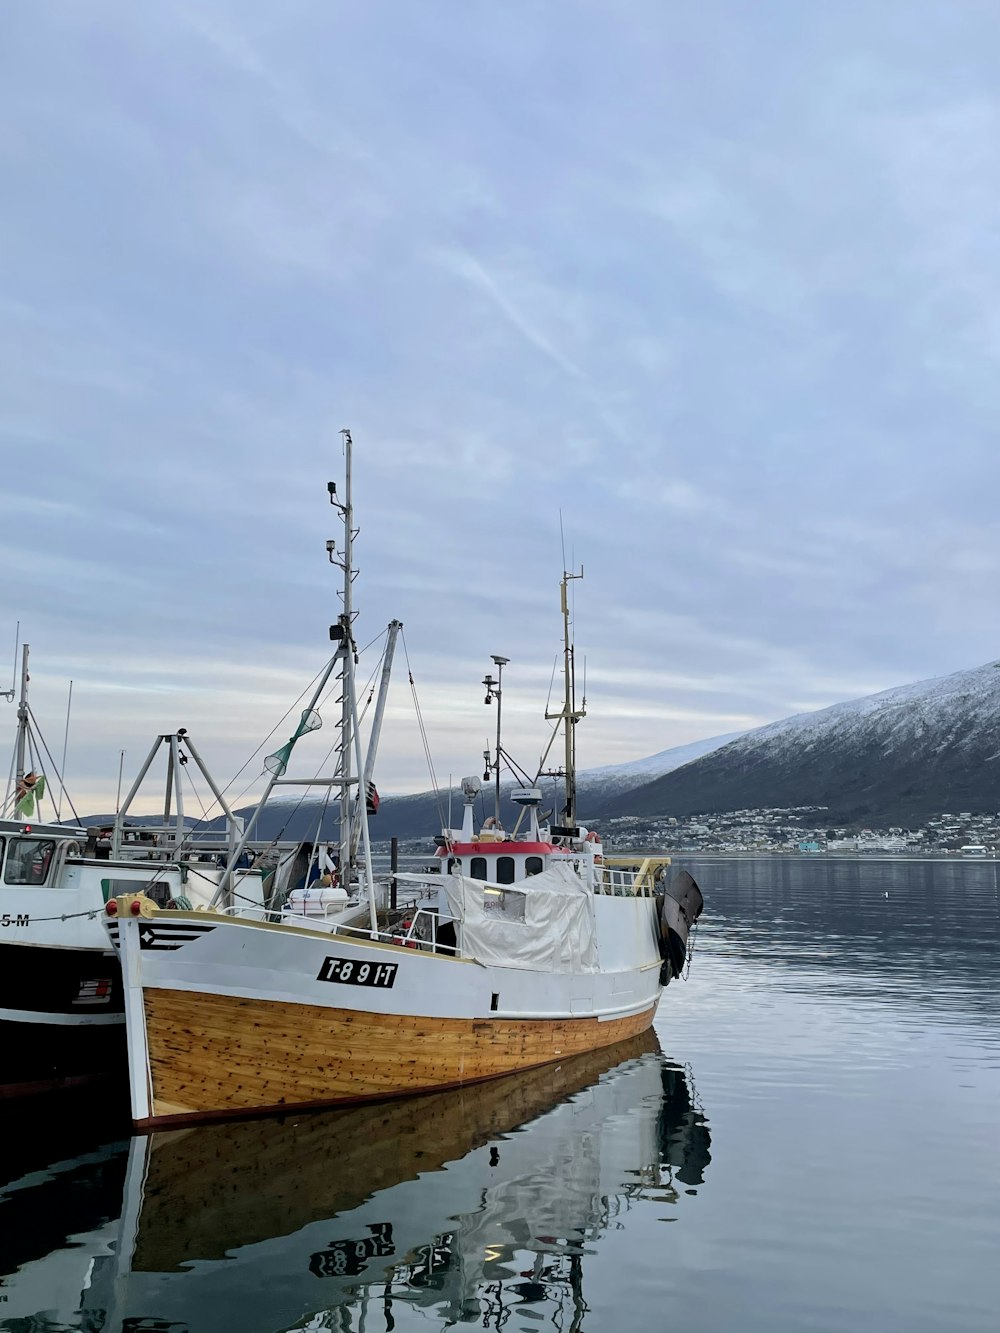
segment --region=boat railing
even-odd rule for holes
[[[279,924],[293,915],[281,909],[270,909],[256,904],[236,903],[229,905],[219,905],[213,908],[213,912],[238,918],[243,919]],[[309,918],[303,914],[295,914],[303,924],[315,922],[324,918],[314,916]]]
[[[282,909],[272,909],[238,904],[218,909],[222,914],[246,920],[327,930],[332,935],[342,935],[367,940],[459,956],[461,952],[457,947],[438,941],[437,934],[439,920],[437,912],[422,908],[415,910],[405,929],[399,927],[373,932],[369,926],[355,926],[342,922],[332,921],[320,914],[309,915]],[[420,932],[429,926],[429,938]]]
[[[598,876],[595,882],[594,892],[599,895],[629,897],[636,896],[636,872],[631,869],[622,869],[607,867],[598,867]]]
[[[201,832],[190,830],[178,837],[172,829],[160,826],[143,826],[142,828],[128,829],[120,844],[116,859],[130,859],[179,862],[188,860],[192,856],[214,855],[224,859],[229,845],[225,838],[214,832]],[[111,843],[110,836],[105,841]],[[136,836],[126,836],[130,833]]]
[[[600,872],[595,887],[595,893],[602,893],[614,896],[651,896],[655,893],[658,877],[670,863],[670,857],[647,856],[638,861],[627,861],[623,858],[605,858],[603,865],[594,868]]]
[[[404,928],[399,927],[374,933],[367,926],[351,926],[344,923],[335,923],[332,933],[349,935],[391,944],[458,956],[461,951],[455,946],[443,943],[436,938],[440,921],[437,911],[418,907],[413,913],[412,919],[408,919]],[[426,928],[428,935],[422,933]]]

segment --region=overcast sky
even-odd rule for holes
[[[579,739],[583,766],[614,762],[989,660],[997,651],[1000,373],[1000,10],[993,0],[766,0],[574,0],[348,4],[330,0],[33,0],[0,8],[0,448],[0,662],[12,655],[16,620],[32,646],[34,711],[59,752],[68,679],[76,682],[67,776],[78,809],[113,805],[121,748],[129,777],[157,731],[187,725],[219,778],[226,781],[322,664],[337,604],[323,540],[335,534],[324,486],[342,470],[337,429],[350,425],[356,442],[360,642],[401,618],[439,778],[475,771],[492,721],[479,683],[494,651],[511,657],[504,686],[509,745],[528,767],[544,741],[543,707],[559,638],[560,511],[569,559],[586,568],[576,592],[578,648],[587,659],[589,716]],[[383,790],[426,789],[426,767],[402,674],[381,748]],[[12,739],[15,711],[0,699],[0,719]]]

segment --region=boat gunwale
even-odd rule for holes
[[[410,958],[421,955],[462,963],[469,963],[482,966],[476,959],[443,952],[415,949],[404,944],[393,944],[384,940],[374,940],[364,933],[348,933],[333,929],[326,931],[299,925],[297,921],[261,921],[224,912],[190,910],[158,909],[145,920],[170,922],[179,921],[211,922],[215,925],[228,925],[285,932],[291,931],[300,936],[328,941],[334,940],[401,953]],[[116,916],[108,919],[116,921],[121,919]]]

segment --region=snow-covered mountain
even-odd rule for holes
[[[684,815],[766,807],[827,806],[829,823],[914,824],[933,813],[1000,811],[1000,661],[974,669],[896,688],[811,713],[800,714],[737,736],[718,736],[626,763],[589,769],[579,777],[580,815],[587,824],[614,815]],[[432,836],[447,819],[448,792],[432,793],[384,797],[371,829],[373,838]],[[295,807],[277,803],[262,816],[259,836],[310,837],[316,833],[320,805],[296,799]],[[460,818],[461,796],[456,788],[451,803],[453,822]],[[324,824],[323,836],[334,836],[333,807]],[[547,804],[559,804],[549,782],[543,785]],[[504,820],[512,824],[517,812],[504,801]],[[489,792],[480,798],[485,812]]]
[[[1000,811],[1000,661],[975,669],[896,688],[811,713],[797,715],[750,732],[606,805],[603,814],[692,814],[771,806],[826,805],[836,820],[861,819],[908,822],[939,811]]]
[[[619,795],[639,787],[731,741],[734,735],[724,735],[665,750],[639,760],[582,771],[578,777],[578,801],[582,819],[587,817]],[[430,840],[448,820],[449,795],[446,789],[438,796],[429,791],[408,795],[382,795],[378,815],[370,821],[372,838],[383,840],[393,836],[407,838],[425,836]],[[301,799],[301,793],[290,789],[283,799],[271,800],[258,825],[261,837],[314,837],[324,802],[315,798]],[[505,782],[502,787],[504,825],[512,828],[520,810],[507,799],[516,786]],[[461,822],[462,803],[461,788],[456,786],[451,793],[451,818],[456,825]],[[335,836],[337,803],[331,802],[324,817],[324,836]],[[554,793],[552,781],[542,783],[547,805],[556,806],[562,793]],[[492,791],[485,789],[480,799],[480,818],[491,810]],[[252,808],[238,812],[248,817]]]
[[[604,788],[607,793],[630,790],[667,774],[731,742],[744,733],[729,733],[661,751],[648,757],[620,764],[594,768],[581,772],[578,777],[578,789],[582,792]]]

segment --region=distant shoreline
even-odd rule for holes
[[[665,853],[637,851],[636,856],[663,854],[676,858],[707,860],[777,859],[810,862],[829,860],[916,862],[933,862],[971,864],[994,863],[1000,861],[1000,853],[991,852],[984,855],[963,855],[959,853],[925,853],[878,851],[859,851],[839,850],[831,852],[809,853],[762,849],[754,851],[676,850]]]

